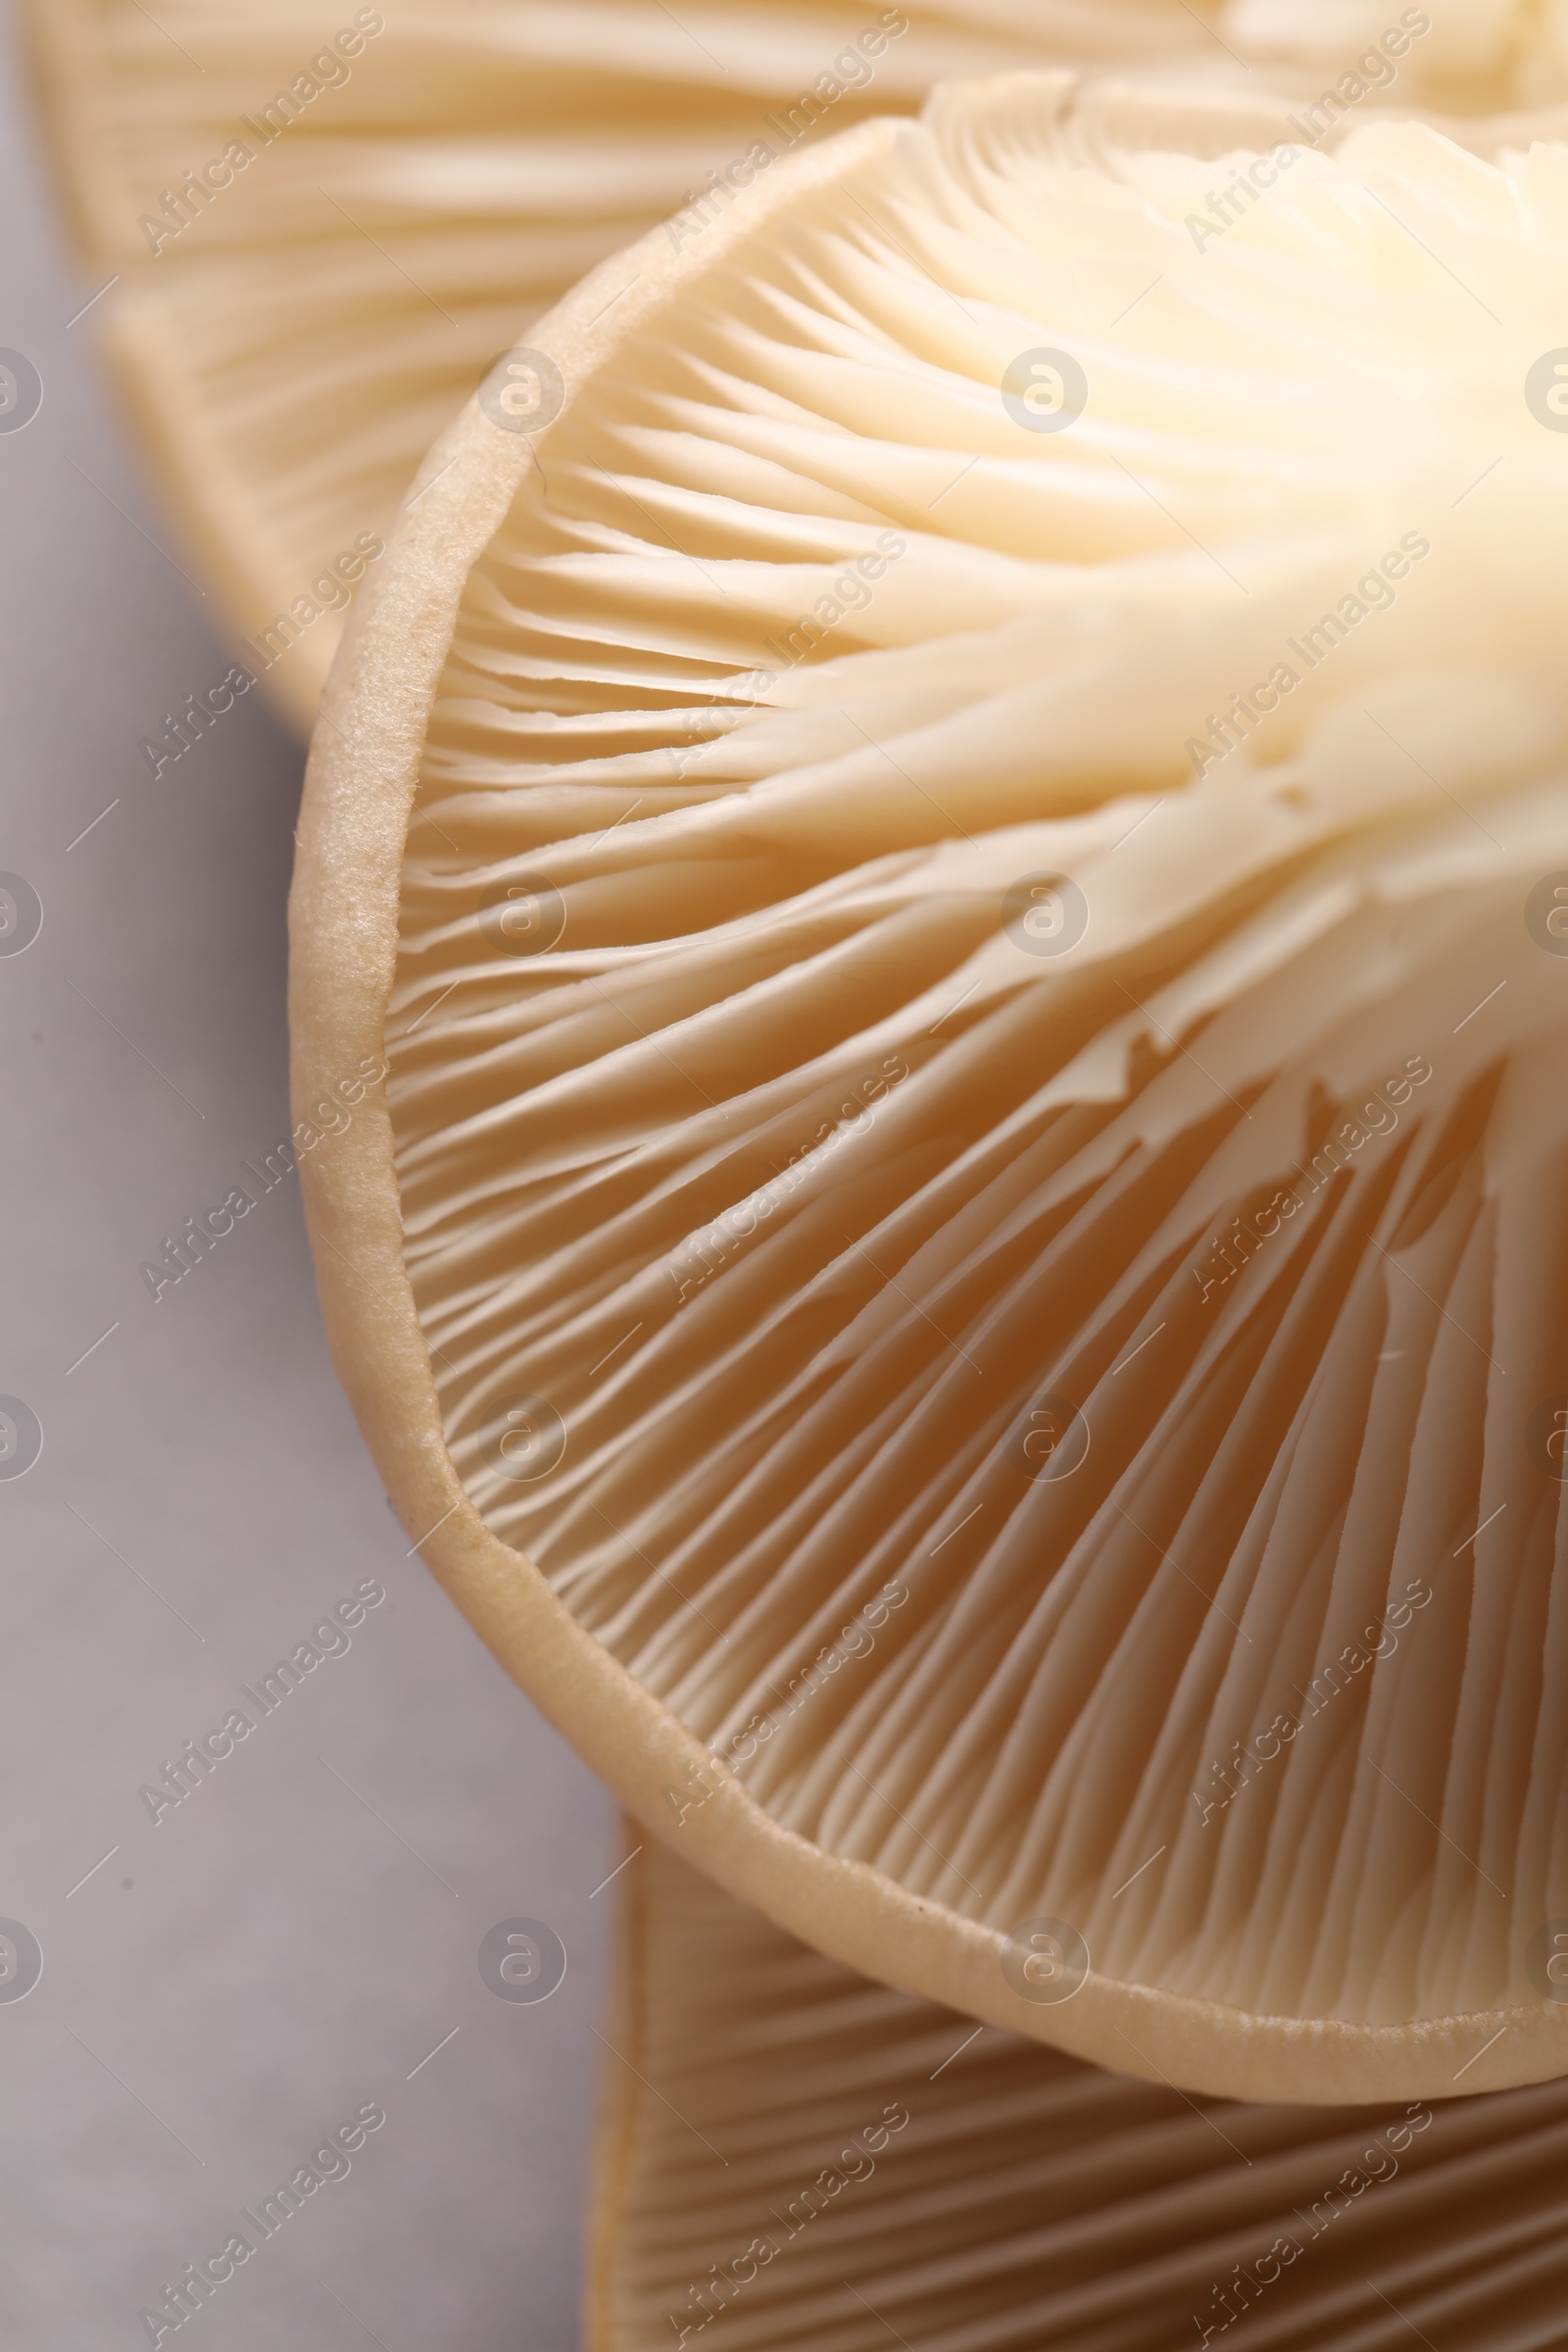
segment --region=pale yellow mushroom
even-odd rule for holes
[[[653,0],[394,0],[328,18],[303,0],[172,0],[151,12],[132,0],[31,0],[30,22],[55,152],[98,295],[79,332],[101,331],[200,570],[217,589],[251,667],[298,720],[310,721],[368,551],[382,542],[422,453],[490,364],[587,270],[690,198],[727,207],[739,168],[877,113],[912,111],[938,76],[1073,60],[1229,76],[1249,91],[1273,78],[1321,106],[1314,122],[1389,103],[1469,109],[1546,103],[1559,93],[1558,0],[1435,0],[1423,11],[1364,0],[924,0],[906,9],[839,0],[701,0],[672,12]]]
[[[500,1655],[642,1820],[780,1925],[860,1971],[1095,2059],[1219,2093],[1330,2102],[1507,2086],[1565,2068],[1563,1524],[1568,691],[1560,662],[1568,497],[1558,294],[1568,251],[1568,149],[1478,156],[1416,124],[1355,127],[1331,155],[1271,137],[1219,163],[1236,118],[1024,74],[940,93],[922,124],[875,122],[782,164],[695,233],[662,229],[592,275],[501,368],[431,455],[349,635],[312,759],[293,908],[297,1094],[317,1262],[337,1359],[405,1524]],[[310,1107],[385,1045],[389,1101],[317,1145]]]
[[[875,2352],[901,2341],[922,2352],[1165,2352],[1239,2344],[1275,2352],[1396,2352],[1424,2340],[1448,2352],[1542,2352],[1560,2341],[1568,2264],[1561,2231],[1561,2168],[1568,2149],[1568,2082],[1429,2101],[1339,2110],[1196,2101],[1159,2082],[1136,2082],[858,1977],[788,1936],[653,1845],[628,1870],[618,2003],[606,2028],[607,2107],[600,2138],[587,2341],[590,2352],[782,2351]]]

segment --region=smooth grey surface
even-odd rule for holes
[[[284,906],[303,756],[252,692],[203,744],[154,783],[136,747],[163,710],[220,676],[230,657],[122,431],[95,361],[88,294],[65,251],[13,25],[0,74],[0,340],[38,367],[45,403],[26,430],[0,434],[0,647],[5,708],[0,860],[41,895],[43,930],[24,955],[0,956],[4,1218],[0,1225],[0,1389],[40,1417],[44,1450],[25,1477],[0,1480],[0,1918],[21,1921],[43,1946],[44,1975],[24,2000],[0,2002],[0,2337],[9,2352],[115,2352],[153,2340],[138,2316],[365,2101],[384,2107],[387,2123],[173,2335],[223,2352],[564,2352],[576,2341],[582,2220],[612,1889],[590,1898],[621,1851],[610,1800],[494,1664],[407,1549],[326,1358],[294,1178],[268,1194],[217,1252],[155,1304],[137,1266],[285,1131]],[[365,1578],[389,1596],[181,1805],[152,1821],[138,1792]],[[540,2005],[496,1999],[476,1968],[484,1933],[517,1914],[549,1922],[569,1952],[566,1982]]]

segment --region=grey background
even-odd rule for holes
[[[45,1429],[36,1466],[0,1486],[0,1910],[42,1943],[45,1973],[25,2000],[0,2003],[0,2337],[18,2352],[117,2352],[151,2340],[137,2315],[365,2101],[384,2106],[388,2122],[170,2342],[220,2352],[563,2352],[574,2342],[603,1984],[620,1834],[608,1798],[485,1653],[408,1549],[333,1378],[315,1298],[295,1178],[269,1194],[215,1254],[155,1304],[136,1269],[285,1131],[284,910],[303,755],[254,694],[155,784],[137,748],[164,710],[220,677],[230,657],[116,416],[78,308],[87,298],[60,229],[14,24],[0,61],[0,344],[24,351],[44,377],[44,408],[26,430],[0,435],[0,666],[4,695],[0,868],[24,874],[43,899],[43,931],[24,955],[0,957],[0,1392],[25,1398]],[[154,1826],[137,1792],[366,1577],[389,1598],[191,1797]],[[495,1999],[475,1967],[484,1932],[518,1913],[551,1923],[570,1955],[562,1989],[537,2007]]]

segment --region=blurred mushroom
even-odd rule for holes
[[[820,2352],[875,2352],[897,2340],[929,2352],[1166,2352],[1179,2343],[1217,2344],[1245,2318],[1248,2341],[1277,2352],[1393,2352],[1421,2339],[1451,2352],[1523,2352],[1557,2340],[1568,2275],[1556,2168],[1568,2150],[1568,2083],[1384,2108],[1298,2108],[1193,2100],[1163,2083],[1137,2083],[861,1979],[797,1942],[653,1845],[630,1867],[619,2000],[610,2034],[587,2339],[591,2352],[722,2341],[736,2352],[808,2343]]]
[[[1543,102],[1558,90],[1554,24],[1511,0],[1433,0],[1427,11],[1309,0],[935,0],[904,9],[804,0],[664,8],[655,0],[470,0],[467,6],[347,7],[335,31],[302,1],[176,0],[151,14],[134,0],[33,0],[29,23],[59,168],[87,266],[102,282],[81,331],[99,329],[204,576],[216,586],[251,666],[300,723],[309,723],[367,557],[383,542],[422,452],[490,366],[586,270],[684,202],[719,208],[760,163],[875,113],[910,111],[940,75],[1077,60],[1287,84],[1325,106],[1431,103],[1469,109]]]

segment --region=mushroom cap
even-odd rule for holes
[[[629,1866],[618,2004],[606,2029],[607,2108],[600,2143],[587,2337],[590,2352],[629,2352],[723,2316],[723,2340],[742,2352],[808,2342],[820,2352],[874,2352],[898,2336],[927,2352],[1002,2352],[1016,2345],[1092,2352],[1155,2352],[1247,2319],[1255,2339],[1294,2352],[1335,2344],[1385,2352],[1422,2336],[1453,2352],[1548,2345],[1559,2330],[1568,2271],[1556,2172],[1568,2147],[1568,2083],[1384,2108],[1306,2108],[1190,2100],[1166,2084],[1136,2082],[860,1978],[801,1944],[654,1845]]]
[[[863,1972],[1094,2059],[1218,2093],[1325,2102],[1497,2087],[1563,2072],[1568,2051],[1550,1971],[1568,1924],[1559,1570],[1568,1389],[1562,1306],[1568,715],[1557,646],[1568,484],[1549,337],[1568,226],[1568,151],[1547,143],[1489,163],[1422,125],[1371,125],[1293,162],[1221,234],[1191,231],[1213,163],[1151,141],[1147,103],[1022,74],[940,93],[921,124],[874,122],[778,166],[719,219],[662,230],[594,274],[494,376],[430,457],[345,648],[311,762],[292,914],[298,1131],[326,1318],[344,1379],[410,1534],[506,1663],[641,1819],[789,1931]],[[332,1135],[322,1105],[386,1048],[389,1093]]]
[[[940,76],[1076,58],[1129,61],[1155,51],[1232,71],[1206,24],[1169,0],[950,0],[851,12],[822,0],[695,6],[676,17],[653,0],[492,0],[343,11],[342,42],[304,0],[177,0],[152,15],[133,0],[32,0],[28,19],[55,157],[89,269],[116,279],[92,313],[172,505],[236,627],[248,639],[281,616],[301,624],[285,654],[258,648],[268,686],[302,725],[312,720],[344,616],[331,565],[363,536],[382,537],[424,452],[496,357],[594,265],[623,247],[761,137],[779,148],[880,111],[913,110]]]
[[[1075,60],[1227,76],[1255,87],[1254,59],[1303,93],[1385,31],[1383,3],[1325,14],[1322,0],[955,0],[853,13],[819,0],[664,9],[655,0],[486,0],[343,12],[349,53],[304,1],[177,0],[152,15],[133,0],[33,0],[28,16],[57,164],[89,268],[110,282],[81,331],[101,333],[185,536],[274,696],[308,725],[340,634],[358,543],[383,538],[421,455],[489,366],[577,279],[762,141],[777,149],[877,112],[912,110],[939,76]],[[1431,23],[1369,96],[1471,109],[1548,101],[1567,85],[1553,62],[1556,15],[1540,24],[1512,0],[1432,0]]]

